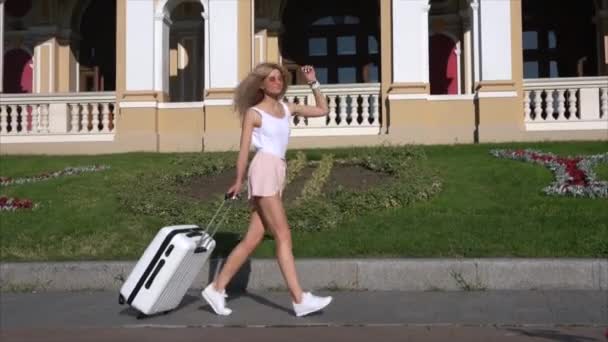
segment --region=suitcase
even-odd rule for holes
[[[226,217],[229,208],[225,206],[230,197],[226,196],[205,230],[196,225],[175,225],[161,228],[138,261],[121,288],[119,298],[119,305],[127,304],[140,312],[138,318],[160,313],[166,313],[176,308],[215,248],[216,243],[213,237],[218,228]],[[224,210],[218,223],[214,225],[216,218]]]

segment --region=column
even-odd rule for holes
[[[479,18],[479,29],[478,33],[481,50],[481,80],[486,81],[491,81],[512,80],[512,74],[511,17],[511,1],[479,0],[481,5],[478,12]]]
[[[234,88],[238,82],[238,69],[239,65],[238,60],[239,53],[238,34],[238,0],[209,0],[209,47],[208,52],[209,62],[208,83],[206,89],[221,88]]]
[[[471,18],[471,8],[460,11],[460,16],[463,23],[463,38],[462,53],[464,57],[464,65],[463,69],[464,75],[464,82],[465,94],[471,94],[473,87],[473,66],[472,53],[473,55],[472,46],[472,38],[471,29],[472,25]]]
[[[430,8],[428,0],[393,0],[392,12],[393,16],[393,27],[392,31],[393,51],[393,83],[429,83],[429,53],[428,12]]]
[[[462,94],[462,73],[461,66],[462,68],[461,57],[462,53],[461,42],[458,42],[456,46],[455,55],[456,53],[457,63],[457,81],[458,79],[457,88],[457,94]]]
[[[4,49],[3,51],[4,45],[4,0],[0,0],[0,93],[4,92],[3,91],[3,70],[4,64],[3,59]]]
[[[481,74],[480,69],[480,49],[479,18],[479,0],[471,0],[471,16],[470,14],[472,24],[471,27],[472,42],[473,68],[473,74],[474,86],[479,83]]]
[[[608,75],[608,1],[604,1],[598,9],[594,20],[596,24],[597,36],[597,47],[598,75]]]
[[[169,53],[170,27],[172,23],[170,16],[170,14],[166,9],[159,13],[157,12],[154,17],[154,90],[158,92],[169,93],[169,68],[170,60]]]
[[[154,88],[154,61],[156,58],[150,58],[151,52],[156,57],[158,47],[155,47],[154,40],[154,1],[127,0],[126,17],[126,91],[152,91]]]

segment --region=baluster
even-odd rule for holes
[[[39,116],[35,106],[33,105],[29,105],[28,108],[28,116],[31,120],[28,125],[28,133],[34,133],[36,132],[39,125]]]
[[[369,110],[370,105],[369,103],[370,99],[370,95],[363,95],[362,98],[362,112],[361,116],[362,116],[361,126],[369,126],[370,124],[369,119],[370,115]]]
[[[40,108],[41,105],[34,105],[33,108],[33,112],[34,120],[35,124],[33,124],[33,129],[36,133],[40,133],[42,130],[42,117],[41,113]]]
[[[92,106],[92,113],[93,117],[92,126],[92,132],[96,133],[100,132],[99,126],[100,122],[99,118],[101,113],[100,107],[100,103],[94,103]]]
[[[568,99],[569,105],[569,119],[572,120],[575,118],[580,118],[580,114],[577,112],[577,108],[576,89],[569,89],[569,95]]]
[[[541,115],[542,115],[542,90],[535,90],[534,102],[534,106],[535,120],[539,120],[543,119]]]
[[[34,106],[33,111],[34,111],[37,123],[35,129],[37,133],[44,133],[48,132],[49,124],[48,105],[43,104],[39,104]]]
[[[314,106],[316,105],[316,101],[314,95],[315,94],[310,94],[305,97],[305,105]]]
[[[82,110],[83,124],[82,131],[87,132],[91,131],[92,129],[92,114],[93,110],[91,109],[92,105],[87,103],[88,104],[82,104]]]
[[[8,134],[15,134],[16,128],[16,124],[17,106],[19,105],[9,105],[7,106],[7,110],[6,125],[7,123],[6,132]]]
[[[338,99],[340,99],[339,104],[339,111],[338,115],[339,119],[339,125],[346,126],[347,124],[346,120],[347,116],[347,95],[343,95]]]
[[[49,105],[47,104],[41,104],[39,108],[40,109],[41,123],[41,131],[45,133],[49,133]]]
[[[75,133],[76,133],[80,132],[81,128],[80,123],[80,107],[78,103],[71,103],[73,104],[69,104],[70,108],[71,122],[70,132]]]
[[[559,89],[557,90],[558,96],[558,113],[557,120],[561,120],[565,119],[565,110],[566,112],[565,103],[564,91],[563,89]]]
[[[524,96],[524,105],[525,121],[533,121],[533,119],[531,116],[532,111],[530,105],[531,101],[530,96],[531,92],[529,91],[525,91]]]
[[[602,88],[600,89],[601,93],[601,105],[600,118],[607,119],[608,119],[608,88]]]
[[[336,124],[337,113],[336,112],[336,102],[337,96],[335,95],[329,95],[328,98],[329,98],[329,102],[328,107],[329,105],[329,110],[327,124],[329,126],[335,126]]]
[[[110,114],[109,115],[110,119],[109,128],[110,132],[115,132],[116,122],[116,111],[117,107],[115,103],[110,103],[109,106],[109,110]]]
[[[7,133],[7,128],[8,124],[7,122],[8,114],[8,110],[9,106],[7,105],[0,105],[0,134],[5,133]]]
[[[371,113],[372,119],[372,123],[378,125],[380,124],[380,120],[379,101],[379,95],[372,95],[372,115]]]
[[[548,90],[544,93],[546,94],[545,101],[546,106],[545,107],[546,119],[549,120],[554,120],[554,115],[553,117],[554,111],[554,107],[553,105],[554,101],[554,96],[553,98],[554,91],[552,90]]]
[[[103,124],[102,131],[105,133],[109,132],[109,104],[107,103],[103,103],[101,104],[102,112],[102,126]]]
[[[30,134],[32,129],[32,126],[31,126],[33,119],[31,114],[32,110],[32,105],[27,104],[23,106],[22,113],[22,121],[21,128],[22,126],[21,132],[24,134]]]
[[[25,117],[24,112],[25,114],[25,105],[18,105],[14,117],[13,122],[14,124],[12,125],[14,129],[13,130],[15,134],[22,133],[24,133]]]

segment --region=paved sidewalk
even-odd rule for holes
[[[124,341],[167,342],[203,341],[224,342],[271,342],[275,341],[286,342],[335,342],[339,341],[360,342],[459,342],[602,342],[607,341],[602,328],[595,327],[545,326],[541,327],[459,326],[359,326],[355,327],[300,327],[278,328],[195,328],[178,329],[156,328],[108,328],[21,330],[0,331],[0,341],[7,342],[118,342]]]
[[[577,326],[600,327],[608,326],[608,291],[536,291],[424,292],[363,291],[359,292],[324,292],[334,296],[334,301],[324,312],[302,318],[293,317],[289,296],[284,292],[253,292],[229,297],[229,305],[235,312],[227,317],[216,316],[200,298],[197,292],[188,293],[179,309],[167,315],[138,320],[134,310],[118,304],[116,292],[54,292],[22,294],[2,293],[0,301],[0,323],[3,330],[30,329],[157,327],[209,327],[228,326],[232,327],[353,326],[465,325],[482,326],[564,326]]]
[[[379,291],[413,291],[482,289],[493,290],[608,290],[608,259],[542,258],[538,259],[516,258],[445,259],[441,258],[349,259],[309,259],[296,259],[296,265],[303,287],[315,289],[329,289]],[[133,268],[135,261],[98,261],[86,262],[0,263],[0,289],[17,291],[25,289],[45,291],[94,290],[117,291]],[[275,259],[251,259],[246,262],[231,283],[235,288],[266,291],[285,288],[284,280]],[[213,259],[206,263],[193,283],[193,287],[203,287],[214,277],[224,260]]]

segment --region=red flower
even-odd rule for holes
[[[33,202],[29,199],[9,198],[5,196],[1,197],[0,198],[0,207],[2,207],[12,209],[29,209],[33,208]]]
[[[559,179],[561,183],[553,185],[557,190],[549,188],[549,192],[559,191],[559,193],[566,192],[578,193],[579,189],[574,189],[575,186],[585,187],[587,192],[589,186],[595,182],[586,171],[583,167],[578,165],[587,158],[581,157],[570,158],[566,157],[560,157],[550,154],[528,150],[498,150],[494,152],[497,157],[509,157],[513,159],[536,163],[550,168]]]

